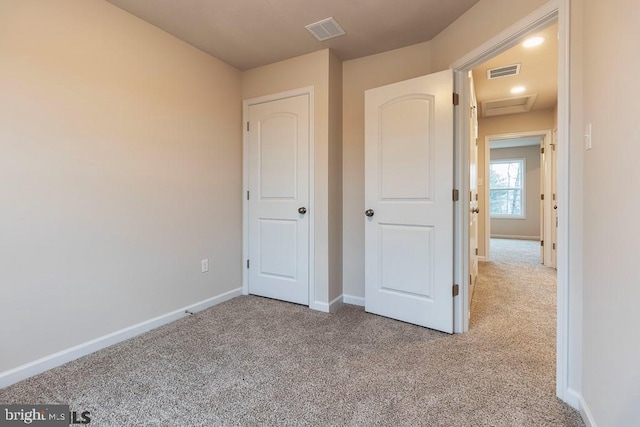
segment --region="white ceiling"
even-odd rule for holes
[[[479,104],[486,101],[523,96],[533,94],[538,94],[531,110],[554,108],[557,102],[558,36],[557,24],[553,24],[545,29],[529,36],[541,36],[546,39],[542,45],[530,48],[523,47],[521,43],[473,69],[473,75],[477,99]],[[520,75],[499,78],[491,80],[487,80],[487,69],[521,63]],[[515,86],[524,86],[526,89],[524,93],[517,95],[510,94],[510,89]]]
[[[430,40],[480,0],[211,0],[106,0],[241,70],[245,70],[329,47],[344,61]],[[474,80],[478,103],[514,97],[509,90],[519,84],[526,87],[524,95],[537,94],[532,110],[553,108],[557,101],[557,23],[537,33],[546,39],[540,47],[524,48],[520,43],[473,70]],[[346,30],[346,35],[322,42],[315,39],[304,26],[332,16]],[[491,80],[486,79],[486,69],[521,63],[520,75]]]
[[[329,47],[344,61],[430,40],[480,0],[200,0],[106,0],[241,70],[245,70]],[[333,16],[346,32],[345,36],[319,42],[306,30],[304,26]]]

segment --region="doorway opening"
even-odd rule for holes
[[[556,301],[557,305],[556,340],[556,396],[574,406],[578,406],[571,389],[568,388],[569,378],[569,274],[568,270],[570,237],[568,225],[569,211],[569,124],[569,8],[566,0],[551,0],[546,4],[461,58],[452,65],[455,77],[454,88],[460,95],[460,106],[469,105],[469,71],[519,44],[528,36],[544,30],[557,22],[558,28],[558,68],[557,73],[558,83],[557,106],[557,204],[566,208],[558,209],[557,282]],[[469,326],[470,286],[466,286],[469,276],[469,262],[471,250],[469,246],[469,229],[470,211],[468,203],[459,203],[455,209],[455,231],[456,257],[455,279],[462,283],[460,297],[456,302],[454,315],[456,332],[466,332]],[[461,108],[457,110],[456,125],[456,183],[462,195],[469,193],[469,144],[471,132],[465,109]]]
[[[481,228],[482,239],[479,243],[481,256],[479,260],[487,262],[494,259],[492,240],[497,239],[512,239],[537,242],[538,250],[534,257],[539,263],[552,268],[556,268],[557,228],[557,182],[555,129],[518,131],[523,127],[534,127],[541,121],[555,128],[557,120],[556,107],[547,110],[543,109],[516,116],[506,116],[495,118],[513,132],[495,135],[485,135],[481,147],[484,153],[482,167],[483,176],[477,179],[485,184],[480,190],[484,197]],[[547,77],[547,85],[555,87],[558,83],[554,75],[551,79]],[[491,130],[491,124],[480,118],[480,127],[482,135],[486,123]]]

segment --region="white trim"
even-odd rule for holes
[[[507,235],[493,234],[492,233],[491,238],[503,239],[524,240],[530,240],[539,242],[540,240],[540,236],[535,236],[513,235]]]
[[[478,256],[477,258],[479,262],[487,262],[487,258],[484,256]]]
[[[489,137],[485,136],[484,146],[485,160],[484,167],[485,175],[483,178],[485,186],[484,189],[484,207],[487,212],[490,208],[490,191],[488,191],[490,178],[489,169],[485,166],[490,163],[491,155],[491,151],[490,146],[491,142]],[[490,251],[491,243],[490,245],[491,216],[485,213],[484,218],[485,226],[484,230],[485,242],[485,252],[486,260],[490,261]]]
[[[308,269],[309,297],[309,308],[324,311],[315,300],[315,106],[314,85],[272,94],[243,100],[243,191],[242,195],[243,207],[242,278],[242,295],[249,295],[249,276],[246,266],[249,255],[249,238],[247,230],[249,229],[249,206],[246,195],[249,190],[249,166],[248,162],[249,144],[249,136],[246,126],[249,106],[307,94],[309,97],[309,214],[309,265]]]
[[[341,295],[333,299],[329,304],[329,311],[330,313],[334,313],[343,303],[343,295]]]
[[[364,307],[365,305],[365,298],[361,297],[344,294],[343,297],[343,303],[346,304],[354,305]]]
[[[582,418],[585,423],[586,427],[597,427],[594,417],[582,395],[569,388],[567,394],[572,400],[577,399],[577,405],[572,404],[568,399],[567,401],[570,405],[574,407],[578,407]]]
[[[580,355],[570,353],[570,344],[573,349],[581,348],[582,334],[575,334],[571,336],[569,316],[571,302],[576,312],[582,312],[582,300],[570,301],[569,253],[572,247],[580,247],[583,243],[572,237],[571,224],[569,220],[572,207],[570,203],[570,148],[571,144],[570,123],[570,11],[569,0],[557,0],[558,14],[559,55],[558,68],[558,119],[557,176],[557,193],[558,205],[566,207],[558,212],[558,218],[559,224],[557,237],[558,247],[556,251],[557,257],[557,321],[556,346],[557,350],[556,373],[556,394],[561,399],[567,401],[569,386],[569,367]],[[581,209],[581,200],[575,208]]]
[[[571,234],[569,195],[569,148],[571,139],[569,118],[570,106],[570,15],[569,0],[550,0],[544,5],[470,52],[450,66],[454,71],[454,90],[461,95],[461,106],[469,96],[464,84],[465,75],[471,69],[515,45],[526,35],[546,27],[554,21],[558,22],[559,51],[558,72],[558,122],[559,132],[557,192],[559,205],[567,207],[559,212],[557,277],[556,394],[560,399],[571,404],[568,394],[569,380],[569,368],[575,363],[579,363],[579,354],[569,354],[570,348],[574,350],[581,347],[581,336],[574,334],[570,336],[569,311],[570,295],[569,258],[570,246],[580,245]],[[457,203],[454,210],[454,275],[455,283],[465,283],[469,273],[468,250],[468,220],[469,212],[464,203]],[[457,107],[454,117],[455,135],[454,147],[455,159],[455,184],[461,194],[466,194],[469,190],[468,151],[467,147],[468,121],[462,118],[467,116],[461,113]],[[466,332],[468,328],[468,286],[462,286],[459,296],[454,299],[454,332]],[[573,309],[581,310],[581,301],[571,301]]]
[[[319,301],[314,301],[308,306],[312,309],[326,313],[334,313],[343,303],[343,295],[340,295],[328,303],[323,302]]]
[[[189,315],[187,311],[194,313],[211,307],[241,295],[241,287],[199,302],[125,328],[103,336],[69,348],[12,369],[0,373],[0,389],[4,388],[23,380],[100,350],[134,337]]]

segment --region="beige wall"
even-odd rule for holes
[[[430,72],[430,43],[426,42],[379,54],[343,62],[343,210],[344,256],[343,263],[344,295],[364,298],[364,210],[366,210],[364,203],[364,91],[373,88],[427,74]]]
[[[238,71],[106,2],[74,0],[42,1],[29,0],[0,2],[0,176],[2,203],[0,218],[0,343],[0,372],[217,295],[241,287],[241,77]],[[210,259],[210,272],[200,273],[200,260]]]
[[[528,146],[522,147],[490,149],[490,160],[509,159],[516,159],[521,158],[525,159],[526,168],[525,181],[525,204],[526,214],[524,219],[510,219],[494,218],[490,219],[491,236],[510,237],[529,237],[535,239],[540,239],[540,196],[541,192],[540,183],[541,176],[540,161],[540,146]]]
[[[342,106],[343,76],[342,61],[334,54],[330,52],[329,61],[329,156],[328,162],[329,172],[329,260],[329,302],[342,296],[343,292],[343,183],[342,177],[343,153],[343,130],[342,125],[343,113]]]
[[[486,232],[485,227],[486,215],[488,211],[488,206],[486,206],[486,199],[487,183],[485,179],[486,169],[485,163],[486,155],[485,148],[487,136],[533,131],[544,131],[553,129],[555,122],[555,117],[556,113],[555,109],[536,110],[528,113],[514,114],[484,118],[479,118],[478,135],[478,171],[479,177],[483,180],[483,184],[478,186],[479,208],[478,251],[480,256],[486,256]]]
[[[548,0],[480,0],[457,20],[431,40],[432,52],[432,58],[431,67],[433,72],[441,71],[448,68],[456,61],[500,32],[546,3]]]
[[[637,0],[614,0],[606,2],[588,1],[581,2],[584,6],[584,94],[583,105],[584,120],[579,127],[583,132],[585,123],[592,123],[593,149],[584,153],[584,320],[583,395],[598,426],[626,426],[637,425],[640,418],[640,333],[635,329],[640,322],[640,289],[638,276],[638,240],[640,236],[640,200],[637,187],[640,152],[640,123],[638,119],[640,88],[637,77],[640,73],[640,56],[638,52],[640,6]],[[583,151],[582,132],[576,135],[575,146],[577,150]]]
[[[335,240],[340,236],[333,228],[341,226],[334,212],[340,208],[339,204],[330,204],[329,185],[337,186],[336,180],[340,180],[340,176],[329,178],[329,170],[335,166],[329,163],[330,157],[332,161],[337,159],[336,148],[341,142],[338,138],[339,131],[335,122],[330,123],[330,118],[335,119],[335,111],[330,117],[330,106],[340,103],[335,97],[335,85],[330,89],[330,72],[337,72],[336,58],[330,59],[332,55],[327,48],[313,53],[246,71],[242,74],[242,95],[244,99],[267,95],[308,86],[314,86],[315,106],[315,132],[314,136],[315,150],[315,212],[315,300],[309,302],[312,306],[316,303],[325,304],[330,301],[330,280],[339,281],[339,273],[331,272],[331,268],[335,267],[337,254],[329,254],[330,250],[338,245]],[[341,295],[340,283],[333,284],[333,291]],[[330,90],[333,97],[330,105]],[[336,168],[330,170],[336,173]]]

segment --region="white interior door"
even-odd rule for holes
[[[470,168],[469,181],[470,186],[469,205],[469,298],[469,306],[471,303],[475,283],[478,273],[478,216],[479,212],[478,193],[478,132],[477,103],[473,81],[472,72],[469,71],[470,94],[469,117],[470,122],[469,131],[469,164]]]
[[[307,305],[309,301],[309,208],[309,97],[305,94],[249,106],[248,110],[249,132],[249,195],[248,207],[249,215],[249,271],[248,278],[250,294],[258,295]]]
[[[551,158],[551,184],[552,200],[551,243],[551,267],[557,268],[557,238],[558,216],[557,187],[557,143],[558,145],[557,129],[554,129],[552,136],[552,141],[550,154]]]
[[[545,217],[547,214],[547,209],[546,207],[549,203],[549,195],[547,182],[549,179],[549,161],[550,157],[545,154],[545,147],[549,144],[543,137],[540,144],[541,149],[540,153],[540,180],[541,196],[539,204],[540,218],[540,263],[548,266],[549,260],[544,256],[547,251],[544,245],[546,239],[546,243],[548,246],[550,240],[547,231],[549,228]]]
[[[365,263],[365,308],[368,312],[451,333],[453,329],[453,203],[452,199],[453,179],[453,106],[452,101],[453,81],[452,72],[448,70],[426,76],[366,91],[365,96]]]

